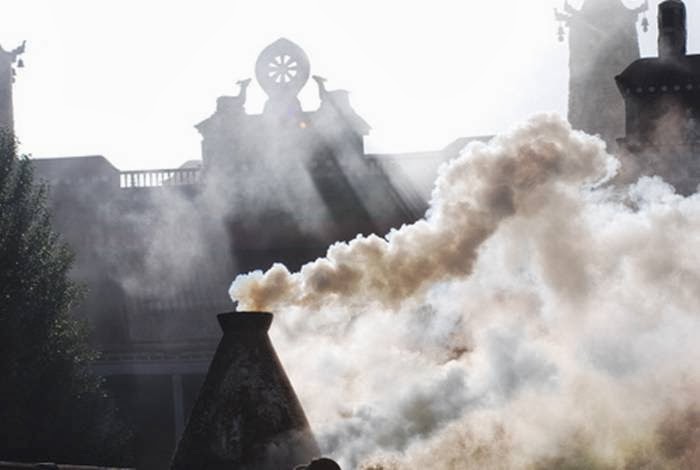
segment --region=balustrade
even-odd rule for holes
[[[194,185],[200,183],[200,174],[201,172],[199,168],[182,168],[180,169],[143,170],[131,171],[125,171],[120,173],[120,188],[126,189],[135,188],[149,188],[170,186]]]

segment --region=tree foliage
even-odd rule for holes
[[[89,372],[88,363],[95,357],[87,342],[87,327],[85,322],[73,317],[70,312],[80,297],[80,288],[68,277],[73,258],[69,249],[52,229],[46,202],[47,189],[44,185],[35,184],[30,160],[17,156],[15,138],[7,132],[0,132],[0,459],[100,464],[128,464],[130,433],[118,421],[113,403],[103,390],[100,380]]]

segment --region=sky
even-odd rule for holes
[[[324,0],[93,0],[2,0],[0,43],[8,50],[27,39],[26,67],[19,71],[15,88],[15,122],[22,150],[36,158],[104,154],[119,170],[176,168],[186,161],[200,158],[200,137],[194,126],[212,114],[218,96],[237,94],[236,80],[254,76],[254,62],[262,48],[282,36],[302,46],[311,60],[311,73],[326,77],[328,89],[349,89],[353,106],[374,128],[366,143],[367,151],[387,153],[441,149],[459,137],[497,133],[539,111],[566,113],[568,46],[557,41],[553,7],[562,7],[563,0],[358,0],[348,1]],[[689,16],[689,52],[700,52],[700,0],[686,0]],[[641,35],[642,56],[656,54],[655,0],[651,0],[650,31]],[[248,113],[260,112],[266,96],[254,82],[249,89]],[[311,80],[299,96],[306,110],[319,105],[315,85]],[[624,1],[635,8],[642,0]],[[569,0],[577,8],[582,0]]]

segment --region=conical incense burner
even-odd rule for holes
[[[245,470],[290,469],[299,464],[307,463],[320,454],[302,407],[270,341],[268,334],[273,318],[271,313],[238,312],[218,315],[218,320],[223,331],[223,335],[173,459],[171,470],[193,470],[230,469]]]

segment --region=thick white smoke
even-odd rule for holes
[[[658,178],[646,178],[625,189],[600,185],[614,174],[617,164],[598,139],[571,130],[558,116],[540,116],[488,144],[471,144],[460,158],[447,164],[440,173],[426,219],[382,237],[370,237],[332,246],[327,255],[291,275],[283,266],[237,278],[230,290],[240,309],[271,310],[277,313],[273,337],[325,452],[341,461],[344,468],[389,469],[639,469],[700,469],[700,314],[700,197],[682,198]]]

